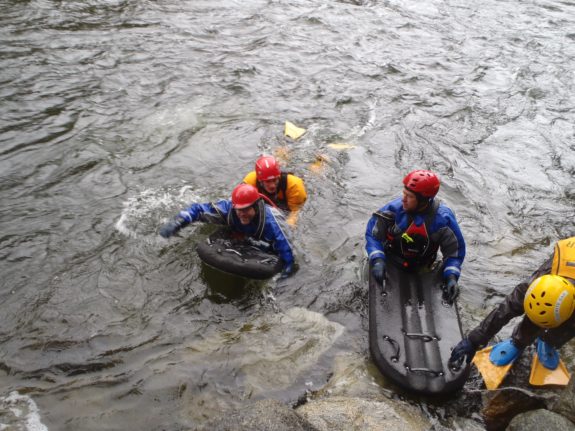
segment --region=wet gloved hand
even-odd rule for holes
[[[452,305],[459,294],[459,289],[457,279],[454,275],[449,275],[447,278],[443,287],[443,300]]]
[[[280,275],[279,279],[281,280],[286,279],[292,275],[293,273],[293,264],[291,263],[286,265],[285,266]]]
[[[449,361],[449,365],[453,365],[462,363],[464,357],[466,358],[466,362],[469,364],[474,356],[477,350],[477,348],[468,338],[464,338],[456,345],[452,351]]]
[[[163,225],[160,229],[160,235],[165,238],[168,238],[176,234],[180,230],[188,224],[186,220],[179,216]]]
[[[376,258],[373,262],[371,270],[371,272],[376,281],[381,284],[383,281],[385,277],[385,260],[381,258]]]

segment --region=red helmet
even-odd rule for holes
[[[438,193],[440,186],[439,178],[433,172],[425,170],[416,170],[411,172],[404,178],[403,183],[406,189],[412,192],[427,198],[433,198]]]
[[[236,186],[232,192],[232,205],[234,209],[240,209],[249,207],[256,203],[260,196],[258,190],[254,186],[247,184],[241,184]]]
[[[256,176],[258,181],[264,181],[274,179],[280,177],[281,173],[279,166],[276,160],[273,156],[262,156],[256,161],[255,166]]]

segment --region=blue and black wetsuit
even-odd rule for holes
[[[256,215],[250,224],[246,225],[242,224],[233,209],[231,200],[221,200],[215,203],[211,203],[193,204],[184,210],[180,211],[179,216],[188,223],[199,221],[215,224],[229,225],[234,232],[238,232],[255,239],[267,243],[274,252],[278,254],[283,261],[285,266],[293,264],[294,260],[293,252],[286,233],[287,229],[282,227],[283,221],[283,216],[275,209],[267,205],[260,199],[256,205]]]
[[[465,242],[452,210],[436,199],[432,200],[424,211],[415,213],[407,213],[403,208],[401,196],[388,203],[375,213],[368,222],[366,232],[366,250],[370,261],[378,258],[382,258],[387,261],[392,261],[408,270],[431,265],[436,258],[439,249],[443,258],[443,274],[444,280],[451,275],[459,278],[466,251]]]

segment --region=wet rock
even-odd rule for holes
[[[332,397],[322,400],[315,400],[297,408],[296,412],[320,431],[361,431],[380,430],[409,431],[428,430],[431,426],[430,420],[419,411],[406,403],[389,399],[371,400],[359,398],[337,397]]]
[[[529,386],[529,374],[534,351],[533,347],[528,347],[520,358],[516,361],[499,389],[491,391],[482,390],[482,407],[481,412],[487,431],[493,431],[504,430],[515,416],[528,411],[546,408],[558,397],[556,389],[549,389]]]
[[[485,431],[485,428],[480,424],[474,420],[466,418],[455,418],[452,422],[450,429],[454,430],[477,431]]]
[[[506,430],[507,431],[539,431],[543,430],[548,431],[573,431],[575,428],[575,423],[560,415],[544,409],[540,409],[517,415],[510,423]]]
[[[318,431],[311,424],[294,412],[294,410],[275,400],[262,400],[249,404],[237,409],[224,413],[224,415],[205,424],[196,431]]]
[[[518,414],[532,410],[545,408],[545,399],[529,391],[519,388],[508,388],[510,387],[499,390],[486,392],[484,396],[482,415],[488,431],[504,430],[511,421]]]
[[[572,376],[568,386],[561,391],[557,400],[549,405],[549,409],[554,412],[560,414],[575,423],[575,378]]]
[[[319,390],[312,394],[311,398],[318,399],[323,399],[331,396],[374,399],[384,395],[388,397],[393,396],[392,390],[384,389],[386,385],[385,379],[379,372],[373,363],[364,356],[354,353],[345,353],[335,357],[333,367],[333,372],[328,382]]]
[[[327,384],[320,390],[310,395],[307,403],[297,408],[297,412],[319,430],[342,431],[354,430],[363,431],[389,429],[396,431],[406,430],[426,430],[430,428],[430,420],[417,408],[405,402],[389,398],[395,395],[390,391],[382,388],[384,383],[381,376],[366,358],[356,354],[339,355],[335,360],[333,373]]]

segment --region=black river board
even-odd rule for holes
[[[449,305],[442,300],[441,276],[438,270],[421,273],[410,273],[393,264],[388,264],[385,285],[378,284],[371,275],[370,264],[369,297],[369,340],[372,359],[382,373],[396,384],[409,391],[427,395],[447,394],[456,391],[464,385],[469,373],[469,366],[465,363],[460,367],[449,368],[448,363],[452,348],[463,338],[457,305]]]
[[[248,240],[237,240],[232,238],[231,232],[227,229],[223,228],[210,235],[205,241],[200,242],[197,246],[197,251],[199,256],[205,264],[224,272],[248,278],[263,280],[271,277],[281,271],[283,263],[279,257],[275,254],[265,252]]]

